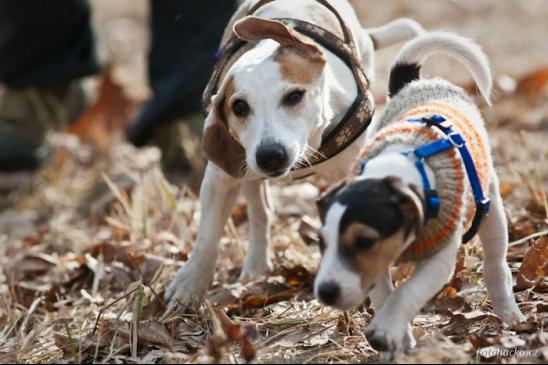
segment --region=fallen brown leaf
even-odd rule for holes
[[[517,81],[516,93],[522,93],[534,96],[538,95],[546,86],[548,83],[548,68],[544,67],[534,71],[527,74]]]
[[[520,268],[520,274],[530,281],[533,281],[548,276],[548,236],[544,236],[536,240],[535,244],[531,247],[524,257],[522,265]]]
[[[47,272],[56,266],[56,260],[50,256],[43,254],[41,255],[25,255],[15,260],[6,268],[5,272],[8,282],[17,282],[23,280],[29,280],[38,276],[42,276]]]
[[[139,340],[142,341],[161,346],[166,348],[171,349],[174,341],[169,332],[164,325],[160,322],[156,320],[150,320],[140,324],[139,335]]]
[[[238,343],[241,348],[241,355],[248,364],[256,357],[256,350],[252,341],[256,338],[257,333],[255,327],[252,325],[243,326],[234,322],[227,316],[225,312],[220,309],[213,308],[209,302],[206,302],[214,322],[214,335],[209,345],[210,353],[218,363],[220,362],[222,355],[227,350],[220,350],[220,348],[225,348],[229,342]]]

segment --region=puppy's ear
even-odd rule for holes
[[[398,204],[404,220],[405,233],[407,237],[413,230],[415,234],[415,237],[418,236],[423,226],[424,214],[424,207],[422,194],[419,191],[414,185],[409,185],[403,182],[399,177],[390,176],[385,178],[385,180],[394,191],[396,195]]]
[[[340,182],[329,188],[320,195],[316,201],[316,205],[318,210],[318,214],[323,224],[324,222],[325,214],[327,209],[331,205],[333,197],[343,188],[347,185],[347,181],[344,180]]]
[[[309,38],[295,31],[283,23],[279,21],[253,16],[248,16],[235,23],[233,30],[236,35],[240,38],[247,41],[258,41],[266,39],[271,39],[281,44],[281,46],[293,49],[299,51],[298,53],[319,61],[325,62],[325,56],[322,50]]]
[[[202,156],[217,165],[228,174],[235,178],[239,178],[243,176],[245,172],[245,149],[230,133],[224,109],[227,88],[233,82],[230,78],[222,83],[218,93],[213,96],[211,105],[205,121],[202,143]]]

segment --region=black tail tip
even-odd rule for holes
[[[413,81],[420,79],[420,70],[421,66],[419,64],[411,63],[413,64],[399,63],[392,67],[390,74],[389,83],[389,96],[393,97],[407,85]]]

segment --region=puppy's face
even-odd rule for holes
[[[235,24],[234,30],[239,37],[248,41],[260,43],[243,55],[230,69],[212,103],[212,109],[209,114],[204,135],[204,144],[213,130],[208,128],[222,126],[228,135],[222,139],[228,142],[219,143],[219,136],[210,139],[214,146],[205,146],[205,148],[218,148],[213,157],[211,152],[207,157],[235,177],[248,167],[258,175],[268,177],[286,175],[294,165],[305,162],[308,146],[321,138],[321,133],[318,129],[322,122],[324,99],[323,92],[323,73],[326,60],[320,48],[311,40],[295,32],[280,22],[254,17],[247,17]],[[226,167],[226,161],[222,161],[229,153],[229,141],[240,146],[236,154],[237,162],[230,162],[233,166]]]
[[[366,179],[356,180],[336,188],[324,195],[318,203],[323,222],[320,247],[323,254],[321,265],[315,281],[315,295],[322,303],[344,310],[360,305],[364,301],[375,284],[397,259],[409,243],[413,241],[422,225],[423,211],[421,195],[415,189],[404,184],[399,178],[390,177],[382,179]]]

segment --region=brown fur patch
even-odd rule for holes
[[[222,103],[223,103],[223,114],[227,122],[228,125],[231,114],[231,107],[230,100],[232,96],[235,92],[234,78],[235,77],[231,76],[226,80],[225,90]]]
[[[341,235],[339,238],[339,249],[342,256],[347,264],[360,275],[362,286],[364,290],[369,290],[374,283],[380,278],[397,259],[403,250],[405,241],[405,236],[403,232],[399,231],[389,237],[376,241],[370,249],[361,252],[355,248],[356,241],[358,237],[363,236],[370,238],[378,237],[378,233],[372,228],[360,223],[351,223]]]
[[[363,224],[355,222],[348,225],[345,230],[340,237],[340,243],[342,248],[346,247],[350,248],[360,236],[363,236],[371,239],[376,240],[380,237],[379,233],[373,228]]]
[[[296,84],[310,84],[319,78],[325,64],[325,59],[323,58],[309,57],[293,47],[281,47],[274,57],[275,61],[280,64],[280,71],[283,79]]]
[[[235,34],[242,39],[252,42],[259,41],[265,39],[272,39],[280,44],[280,48],[273,59],[281,65],[282,77],[290,82],[302,84],[308,84],[319,77],[326,62],[325,55],[318,45],[311,39],[292,29],[280,21],[252,16],[248,16],[235,23],[234,28]]]
[[[228,116],[230,115],[230,105],[228,101],[235,91],[234,81],[231,76],[225,82],[220,91],[219,98],[216,97],[207,117],[209,123],[207,122],[202,141],[202,155],[207,159],[223,169],[228,174],[237,178],[241,177],[245,171],[245,150],[241,144],[236,140],[230,132]]]

